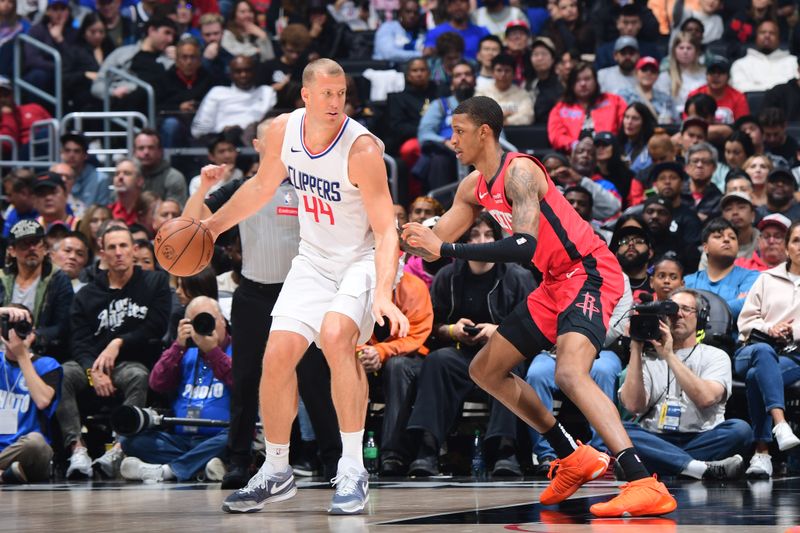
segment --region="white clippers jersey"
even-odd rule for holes
[[[346,117],[339,131],[329,146],[315,155],[304,146],[303,137],[305,109],[297,109],[291,113],[286,128],[281,154],[281,159],[287,170],[289,180],[297,191],[299,203],[298,212],[300,227],[299,254],[345,266],[361,259],[374,258],[374,239],[360,192],[349,180],[348,159],[352,144],[362,135],[371,135],[383,150],[384,144],[358,122]]]

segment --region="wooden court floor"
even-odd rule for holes
[[[0,532],[80,532],[243,532],[276,533],[324,532],[343,533],[387,532],[519,532],[670,533],[679,531],[696,532],[786,532],[791,526],[800,525],[800,477],[758,482],[694,482],[666,480],[679,502],[678,511],[657,519],[597,520],[589,512],[589,506],[616,493],[619,483],[608,481],[591,482],[560,506],[542,507],[536,498],[546,485],[544,481],[528,481],[473,483],[467,480],[381,481],[372,483],[367,514],[338,518],[325,513],[333,492],[323,481],[300,481],[298,494],[290,500],[270,506],[260,513],[231,516],[220,511],[220,505],[227,493],[220,490],[218,484],[179,484],[71,483],[0,488]]]

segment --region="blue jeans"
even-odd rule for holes
[[[663,475],[678,475],[685,469],[691,460],[706,461],[720,460],[736,454],[742,454],[748,451],[752,443],[753,435],[750,426],[741,419],[729,419],[710,430],[698,433],[680,433],[676,432],[660,433],[649,432],[634,422],[625,422],[624,426],[639,456],[648,470]]]
[[[800,365],[792,358],[778,355],[772,347],[765,343],[756,343],[739,348],[736,352],[734,359],[734,366],[735,374],[745,380],[748,409],[756,442],[769,442],[773,440],[772,433],[773,421],[768,411],[775,408],[784,409],[784,387],[800,380]]]
[[[225,450],[229,431],[225,429],[216,435],[211,436],[199,435],[179,435],[160,431],[150,430],[128,437],[121,437],[120,442],[126,455],[138,458],[145,462],[155,464],[169,464],[179,481],[185,481],[191,479],[198,472],[203,470],[207,462],[216,457],[221,457]]]
[[[542,352],[533,359],[526,376],[526,381],[535,391],[546,408],[551,411],[553,406],[553,393],[559,390],[555,382],[555,375],[556,361],[548,352]],[[621,362],[614,352],[602,350],[594,361],[589,374],[601,389],[613,402],[615,398],[617,376],[621,370]],[[556,458],[556,453],[547,441],[535,429],[529,428],[533,450],[540,462],[545,458]],[[606,447],[599,435],[591,427],[592,437],[589,443],[595,448],[604,450]]]
[[[163,119],[161,126],[161,143],[164,148],[183,147],[190,145],[189,130],[185,121],[177,117],[171,116]]]

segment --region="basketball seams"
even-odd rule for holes
[[[183,248],[175,259],[170,266],[170,268],[174,268],[174,267],[184,254],[191,244],[200,228],[199,223],[195,228],[193,235],[189,238]],[[194,224],[194,219],[193,222]]]
[[[203,269],[210,261],[209,251],[213,251],[213,240],[208,230],[198,220],[188,217],[180,217],[167,223],[160,231],[156,238],[156,258],[168,272],[181,277],[193,275]],[[184,267],[188,266],[185,261],[191,261],[199,246],[199,253],[196,262],[190,271]],[[185,236],[181,235],[175,236],[187,230],[194,226],[194,231],[191,235]],[[202,230],[201,238],[202,244],[194,244],[200,230]],[[168,257],[170,252],[178,255],[173,259]],[[178,268],[179,272],[175,272],[176,266],[183,262]],[[164,235],[162,230],[168,230],[168,234]],[[206,240],[210,241],[210,247],[206,245]],[[185,255],[189,249],[189,256]],[[176,245],[179,241],[182,245]],[[209,261],[205,257],[209,255]],[[175,243],[171,243],[174,239]]]

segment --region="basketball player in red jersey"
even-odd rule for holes
[[[617,497],[590,507],[593,514],[603,517],[658,515],[673,511],[677,504],[664,485],[646,471],[620,421],[617,409],[590,377],[589,370],[603,342],[612,312],[623,291],[623,275],[615,257],[562,196],[538,160],[524,154],[502,151],[498,141],[503,122],[502,109],[491,97],[472,97],[454,109],[452,143],[459,161],[477,168],[460,183],[452,208],[443,215],[432,231],[416,223],[405,224],[402,236],[405,249],[428,260],[449,257],[491,262],[532,262],[543,273],[543,283],[515,308],[470,364],[471,378],[549,440],[559,457],[550,470],[551,483],[539,497],[544,505],[557,504],[573,494],[582,484],[605,473],[610,457],[589,446],[577,444],[542,403],[532,388],[510,370],[524,360],[556,345],[556,383],[580,409],[616,457],[628,480]],[[491,244],[452,244],[465,231],[484,207],[511,236]]]

